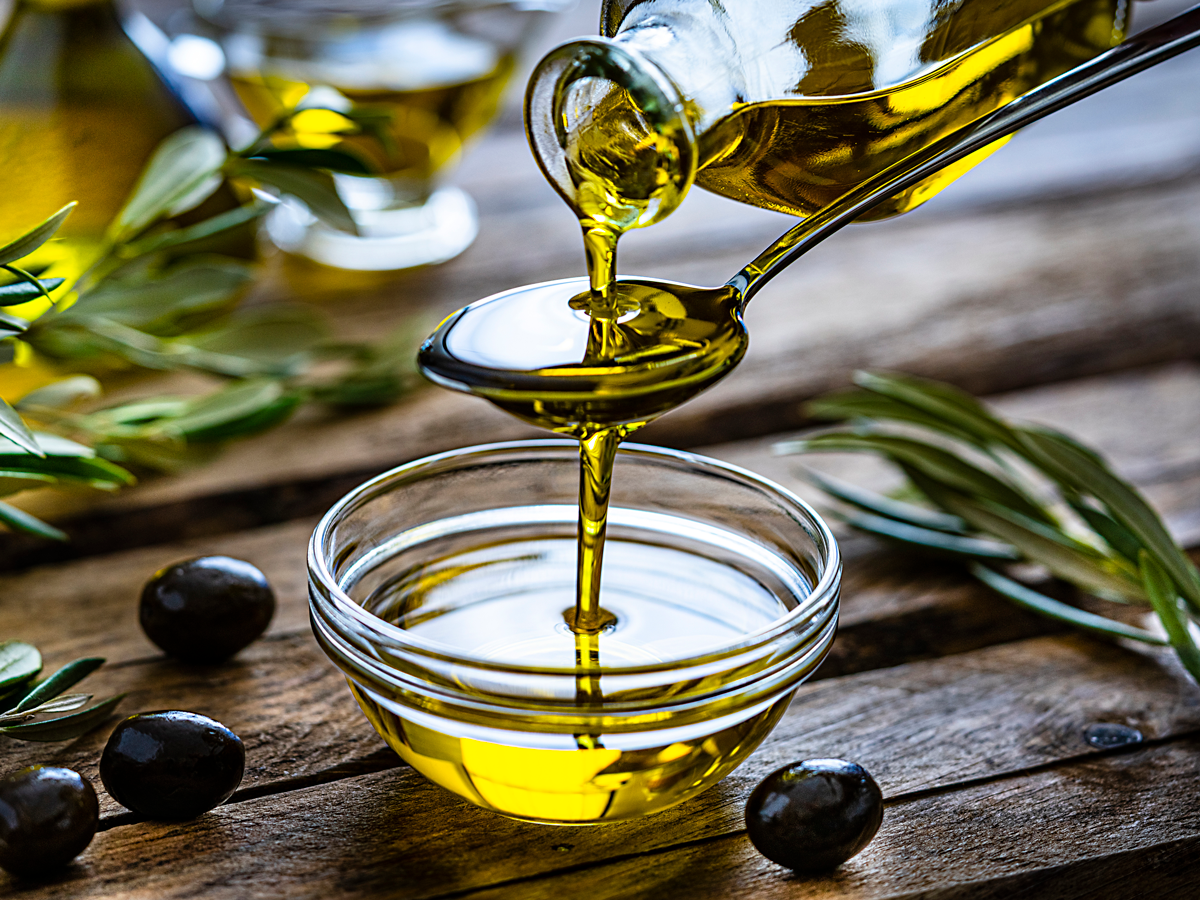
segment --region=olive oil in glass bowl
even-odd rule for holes
[[[601,594],[607,625],[596,634],[574,633],[569,626],[575,592],[578,449],[574,440],[544,440],[465,448],[407,464],[357,488],[336,504],[318,525],[308,551],[313,631],[326,654],[342,669],[362,710],[388,744],[424,776],[484,808],[518,819],[555,824],[593,824],[637,817],[680,803],[718,782],[748,756],[776,724],[794,690],[824,659],[836,627],[841,566],[838,548],[826,524],[799,498],[749,472],[692,454],[629,444],[618,450]]]

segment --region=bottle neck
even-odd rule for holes
[[[739,57],[724,14],[717,4],[672,1],[640,3],[629,9],[612,36],[615,42],[636,51],[659,67],[674,84],[685,101],[685,110],[695,133],[701,135],[746,98],[745,79],[738,64]],[[612,4],[605,13],[615,13],[618,5]]]

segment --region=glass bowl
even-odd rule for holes
[[[384,740],[423,775],[478,805],[514,818],[557,824],[600,823],[641,816],[684,801],[719,781],[749,755],[777,722],[793,691],[820,664],[832,640],[837,618],[841,564],[837,545],[827,526],[807,504],[777,485],[731,465],[685,452],[628,444],[617,453],[600,601],[617,621],[595,637],[574,635],[563,620],[573,604],[579,463],[576,441],[544,440],[464,448],[403,465],[351,491],[328,512],[314,531],[308,556],[312,625],[321,648],[345,674],[357,702]]]

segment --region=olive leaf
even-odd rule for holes
[[[21,259],[32,253],[54,236],[65,220],[78,203],[72,201],[29,231],[0,248],[0,265],[6,265]]]
[[[41,408],[53,409],[69,406],[79,401],[99,397],[102,391],[99,381],[90,376],[78,375],[62,379],[36,389],[24,395],[13,407],[19,411]],[[38,435],[39,443],[46,452],[56,456],[68,454],[55,454],[48,448],[47,441],[57,438],[52,435]],[[73,455],[93,455],[89,448],[68,441],[81,452]]]
[[[1142,550],[1139,560],[1147,594],[1168,636],[1169,641],[1183,665],[1194,678],[1200,681],[1200,651],[1190,625],[1189,618],[1179,602],[1176,586],[1169,575],[1151,553]]]
[[[104,664],[104,658],[93,657],[76,660],[61,668],[45,680],[40,683],[21,700],[11,711],[17,713],[28,711],[58,696]]]
[[[30,323],[26,320],[0,312],[0,340],[9,337],[21,334],[27,331]]]
[[[121,257],[128,259],[168,250],[177,253],[191,244],[195,244],[259,218],[271,208],[272,204],[261,201],[255,201],[218,214],[187,227],[167,229],[125,244],[118,252]]]
[[[357,226],[347,207],[338,194],[332,177],[329,173],[280,163],[250,159],[232,159],[226,168],[227,172],[234,177],[246,178],[274,188],[303,202],[315,216],[333,228],[353,234],[358,234]]]
[[[69,540],[69,536],[63,531],[48,524],[26,512],[6,503],[0,502],[0,524],[4,525],[17,532],[21,532],[51,540],[64,542]]]
[[[293,148],[280,149],[270,148],[247,154],[247,158],[300,167],[324,169],[351,174],[368,176],[374,174],[373,170],[366,162],[356,155],[347,151],[334,148],[321,149]]]
[[[826,433],[777,445],[777,453],[870,452],[889,460],[905,475],[909,485],[941,513],[961,520],[931,518],[925,511],[829,478],[800,473],[834,500],[851,508],[834,513],[862,530],[944,554],[985,557],[962,541],[991,541],[1017,559],[1034,562],[1100,600],[1152,605],[1187,671],[1200,678],[1200,658],[1193,620],[1200,611],[1200,573],[1171,537],[1161,519],[1134,487],[1118,476],[1098,452],[1053,429],[1006,422],[969,395],[951,386],[897,374],[859,373],[854,378],[859,388],[816,400],[810,407],[823,418],[855,421],[856,431]],[[1071,625],[1109,635],[1163,644],[1158,636],[1043,595],[986,565],[971,563],[971,573],[1014,602]],[[1037,498],[1052,491],[1062,508],[1072,510],[1078,521],[1061,524]],[[995,472],[985,471],[972,460],[981,453],[995,463]],[[937,437],[937,446],[910,436],[914,429]],[[904,436],[888,431],[899,426]]]
[[[35,742],[53,742],[69,740],[87,733],[109,717],[126,694],[120,694],[80,711],[49,719],[4,727],[0,727],[0,734],[13,739]]]
[[[117,215],[109,231],[109,239],[115,243],[123,241],[136,234],[160,217],[177,214],[200,203],[215,191],[222,181],[220,171],[228,156],[223,141],[213,132],[199,126],[189,126],[173,133],[159,145],[135,187],[132,195]]]
[[[6,438],[17,445],[23,450],[40,457],[45,455],[39,446],[32,433],[17,413],[4,399],[0,397],[0,437]]]
[[[974,576],[1018,605],[1051,619],[1066,622],[1080,628],[1109,637],[1124,637],[1155,645],[1164,645],[1168,642],[1150,632],[1067,604],[1042,594],[979,563],[971,563],[968,569]]]
[[[21,305],[44,296],[48,296],[50,292],[61,286],[65,280],[61,278],[55,278],[41,279],[31,276],[35,283],[23,280],[15,283],[0,286],[0,307],[8,307]]]
[[[0,643],[0,691],[6,692],[34,678],[40,673],[42,666],[42,659],[37,647],[21,641],[9,640]]]

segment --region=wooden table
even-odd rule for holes
[[[0,584],[0,634],[37,643],[51,667],[93,653],[110,661],[86,683],[96,693],[129,691],[121,711],[184,708],[216,717],[240,733],[247,747],[247,774],[230,803],[188,824],[142,823],[101,792],[102,831],[60,879],[33,885],[0,879],[0,892],[23,897],[690,898],[1200,898],[1200,692],[1168,655],[1088,639],[1016,610],[956,570],[847,534],[843,615],[832,654],[766,742],[739,770],[707,794],[645,821],[571,830],[517,823],[473,808],[409,770],[376,736],[308,632],[303,551],[317,514],[362,478],[434,450],[533,433],[482,403],[429,389],[390,409],[339,420],[312,414],[260,439],[234,447],[212,466],[102,500],[25,498],[76,535],[66,549],[5,536]],[[868,364],[943,378],[988,395],[1003,412],[1059,426],[1096,445],[1149,495],[1187,546],[1200,546],[1200,120],[1194,92],[1200,60],[1184,58],[1025,136],[921,212],[845,232],[774,283],[750,309],[751,355],[730,380],[646,432],[647,440],[693,448],[750,467],[803,492],[784,460],[769,455],[771,441],[805,424],[798,403]],[[402,319],[427,321],[495,289],[578,272],[582,259],[570,220],[538,177],[510,121],[478,147],[462,176],[484,213],[480,241],[455,263],[370,285],[326,288],[277,260],[263,296],[298,293],[336,313],[346,334],[368,334]],[[746,795],[766,773],[791,760],[832,756],[856,759],[876,775],[888,804],[881,833],[862,854],[824,878],[798,878],[760,857],[746,840],[741,815]],[[251,559],[273,581],[281,607],[267,635],[226,665],[201,669],[162,658],[136,624],[139,587],[157,567],[206,552]],[[627,241],[621,268],[701,283],[720,282],[787,224],[786,219],[697,194],[669,222]],[[111,723],[68,745],[4,744],[4,770],[36,762],[69,765],[93,779]],[[1136,726],[1144,741],[1108,751],[1088,744],[1083,732],[1098,721]]]

